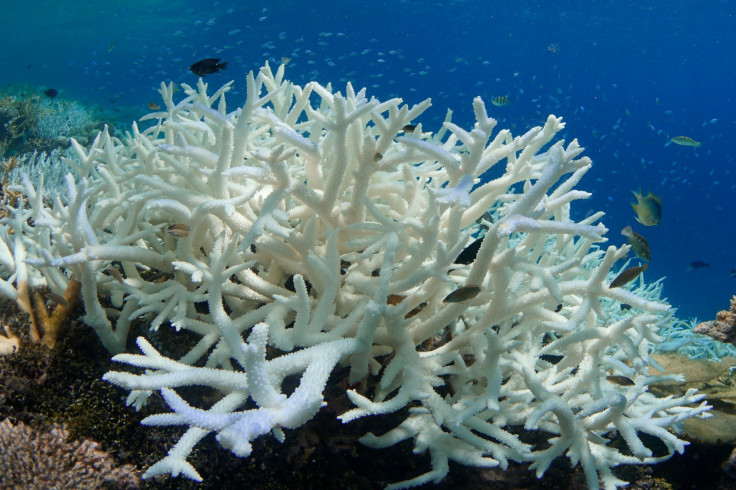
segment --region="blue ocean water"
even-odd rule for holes
[[[283,57],[291,58],[286,75],[299,84],[313,79],[342,90],[347,80],[381,99],[400,95],[410,105],[430,96],[434,105],[421,121],[426,129],[438,129],[447,108],[454,109],[454,121],[465,127],[472,125],[471,98],[506,96],[511,103],[503,107],[488,106],[492,116],[516,134],[543,123],[550,112],[566,120],[565,139],[578,138],[595,164],[580,186],[594,196],[576,207],[580,217],[592,210],[605,210],[610,243],[624,243],[619,231],[628,224],[648,239],[653,252],[647,280],[667,277],[663,291],[682,318],[712,319],[736,291],[736,278],[730,274],[736,263],[736,171],[733,146],[736,134],[736,105],[733,90],[736,73],[736,4],[728,0],[653,2],[580,0],[567,2],[411,1],[231,1],[193,2],[179,0],[151,1],[62,2],[47,0],[3,3],[0,17],[0,86],[15,84],[57,89],[63,98],[78,99],[130,122],[148,112],[147,103],[160,100],[156,91],[161,81],[197,83],[188,66],[202,58],[222,58],[228,69],[206,78],[213,87],[234,79],[237,85],[231,108],[243,100],[244,75],[267,61],[278,64]],[[655,192],[663,198],[663,221],[656,227],[643,227],[634,221],[631,190],[641,189]],[[703,143],[699,148],[669,144],[670,137],[685,135]],[[708,267],[690,268],[692,261],[706,262]]]

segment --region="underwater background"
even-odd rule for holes
[[[691,343],[691,357],[712,359],[713,341],[691,340],[691,327],[698,321],[712,320],[736,292],[736,99],[736,2],[731,0],[650,2],[581,0],[548,2],[538,1],[260,1],[110,0],[100,1],[0,0],[0,162],[19,154],[67,146],[71,135],[87,145],[104,123],[122,132],[162,102],[158,90],[162,81],[195,85],[198,77],[188,68],[201,59],[220,58],[226,69],[204,76],[211,89],[235,80],[227,99],[230,112],[245,101],[245,73],[287,62],[286,78],[301,85],[314,80],[342,91],[348,82],[381,100],[400,96],[409,106],[431,97],[433,106],[419,118],[425,131],[438,131],[449,108],[454,122],[466,129],[473,125],[472,99],[481,95],[498,127],[518,135],[544,123],[550,113],[565,120],[564,139],[577,138],[594,164],[577,188],[593,196],[572,206],[574,220],[602,209],[609,243],[620,245],[627,241],[619,232],[628,225],[648,240],[652,257],[643,279],[650,284],[664,277],[662,293],[681,320],[666,344]],[[101,441],[120,462],[134,463],[130,475],[150,465],[171,448],[165,431],[141,430],[140,421],[146,415],[124,407],[120,390],[99,379],[110,369],[110,359],[91,329],[73,320],[73,331],[52,354],[33,343],[15,356],[0,357],[0,419],[9,415],[17,421],[66,422],[73,437]],[[254,489],[271,477],[277,488],[294,487],[291,474],[324,472],[320,481],[350,487],[335,476],[361,461],[358,474],[374,482],[398,480],[388,473],[417,465],[409,450],[375,454],[352,440],[332,413],[325,410],[316,417],[315,425],[347,458],[337,459],[308,429],[289,437],[284,445],[273,439],[257,441],[258,458],[238,459],[215,445],[213,438],[196,457],[207,476],[204,488],[236,488],[248,477]],[[675,488],[735,487],[736,451],[730,473],[722,470],[736,439],[736,381],[727,375],[734,360],[704,364],[713,371],[705,374],[675,356],[672,371],[692,371],[697,379],[687,386],[699,388],[724,418],[707,419],[713,438],[656,467]],[[662,197],[662,216],[658,226],[642,226],[630,204],[639,189]],[[540,485],[533,472],[518,468],[505,479],[509,489]],[[476,488],[457,484],[483,471],[455,469],[439,488]],[[569,467],[562,464],[545,476],[547,488],[559,488],[570,479]],[[37,115],[34,129],[9,125],[25,109]],[[197,488],[178,477],[143,488]],[[5,302],[0,302],[0,326],[13,314],[16,328],[24,320]],[[684,136],[700,143],[700,147],[674,144],[672,138]],[[358,420],[352,435],[368,431]],[[718,351],[733,355],[733,345]],[[307,448],[304,453],[292,454],[294,448]],[[291,460],[302,463],[295,472]]]
[[[79,102],[103,119],[125,128],[149,111],[148,104],[161,102],[157,90],[161,81],[197,83],[188,66],[203,58],[221,58],[228,68],[205,77],[214,87],[235,79],[234,94],[227,97],[232,109],[244,100],[245,74],[268,61],[274,65],[288,60],[287,77],[300,85],[314,79],[343,91],[346,81],[380,99],[398,96],[411,105],[431,96],[434,105],[421,119],[425,130],[438,131],[448,107],[454,111],[453,121],[467,128],[473,123],[471,102],[474,96],[508,98],[506,106],[488,105],[490,115],[516,135],[543,123],[550,112],[566,120],[565,139],[577,138],[594,164],[580,186],[594,195],[572,209],[578,216],[603,209],[610,243],[625,243],[619,231],[628,224],[648,239],[653,254],[645,279],[649,282],[666,276],[663,294],[683,318],[712,319],[736,291],[736,220],[734,141],[736,133],[736,103],[733,90],[736,76],[736,3],[727,0],[703,2],[570,1],[566,2],[415,1],[245,1],[74,1],[35,0],[30,2],[4,2],[0,19],[0,91],[26,90],[43,96],[47,89],[56,89],[58,99]],[[630,203],[637,189],[657,193],[663,201],[661,224],[647,227],[637,223]],[[670,143],[674,136],[686,136],[701,143],[700,148]]]

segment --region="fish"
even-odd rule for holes
[[[412,124],[408,124],[404,126],[400,129],[406,133],[412,133],[415,131],[416,127],[417,126]]]
[[[399,305],[402,301],[406,299],[406,296],[395,294],[389,294],[387,298],[387,305]],[[409,312],[404,316],[405,319],[409,319],[419,313],[425,307],[427,303],[423,302]]]
[[[395,294],[389,294],[387,298],[387,305],[397,305],[403,301],[406,297],[406,296]]]
[[[736,267],[732,268],[732,270],[730,274],[732,278],[733,277],[736,278]]]
[[[622,272],[613,280],[609,286],[610,289],[620,287],[630,282],[636,278],[639,274],[648,269],[648,265],[649,264],[645,263],[639,266],[630,267]]]
[[[648,262],[650,261],[650,248],[648,243],[643,236],[633,231],[630,226],[626,226],[621,232],[622,235],[626,237],[634,253],[640,258]]]
[[[374,161],[378,162],[379,161],[383,159],[383,155],[379,152],[376,152],[374,155]]]
[[[160,108],[160,106],[153,102],[149,102],[148,107],[151,110],[159,110]]]
[[[48,90],[47,88],[44,92],[45,95],[50,98],[54,98],[58,95],[58,91],[56,89],[50,88]]]
[[[285,65],[289,64],[292,58],[284,56],[282,56],[281,58],[281,62],[284,66]]]
[[[466,285],[454,291],[446,296],[443,300],[444,303],[458,303],[466,301],[471,299],[478,295],[481,291],[482,287],[474,285]]]
[[[689,264],[688,270],[696,269],[708,267],[711,264],[698,260],[694,261]]]
[[[222,69],[226,69],[227,62],[220,63],[220,59],[203,59],[191,65],[188,69],[197,75],[202,76],[215,73]]]
[[[422,311],[427,305],[427,303],[426,302],[422,302],[416,307],[404,316],[405,319],[408,319],[416,315]]]
[[[166,232],[173,236],[178,238],[181,237],[186,237],[190,233],[191,227],[187,225],[183,224],[172,224],[166,228]]]
[[[509,100],[507,97],[503,96],[496,96],[491,99],[491,103],[495,106],[500,107],[505,106],[509,104]]]
[[[106,269],[106,272],[118,282],[122,284],[124,281],[122,274],[118,268],[111,266]]]
[[[621,375],[608,375],[605,380],[621,386],[634,386],[635,382],[628,377]]]
[[[689,137],[685,136],[676,136],[670,139],[675,144],[683,146],[700,147],[701,143]]]
[[[48,299],[49,299],[56,304],[63,306],[67,308],[70,306],[66,299],[60,295],[52,292],[48,292],[47,295]]]
[[[463,250],[457,257],[453,263],[458,264],[466,265],[471,264],[475,259],[482,243],[483,238],[478,238]]]
[[[657,225],[661,222],[662,206],[662,201],[660,197],[650,191],[644,198],[640,192],[632,191],[637,200],[637,203],[630,203],[636,214],[636,220],[640,223],[646,226],[652,226]]]

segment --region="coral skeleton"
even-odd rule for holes
[[[617,465],[656,463],[684,450],[686,443],[674,433],[683,419],[707,415],[709,407],[693,389],[680,397],[658,398],[648,391],[651,346],[662,340],[655,332],[671,317],[668,306],[657,298],[632,292],[631,287],[609,289],[613,266],[627,255],[629,245],[600,247],[607,231],[600,212],[575,222],[570,207],[591,194],[575,189],[592,164],[576,141],[555,140],[564,125],[557,116],[519,136],[497,129],[481,98],[473,99],[475,125],[467,130],[447,119],[435,135],[418,123],[411,135],[402,131],[430,106],[429,99],[410,107],[397,98],[382,102],[348,84],[341,93],[314,81],[298,87],[267,65],[247,78],[247,100],[233,111],[224,99],[232,82],[210,93],[201,78],[195,88],[182,83],[184,97],[177,101],[173,84],[161,84],[162,109],[145,117],[152,125],[141,131],[136,124],[122,141],[103,130],[88,149],[73,141],[76,157],[65,160],[77,177],[67,176],[65,197],[46,203],[27,177],[15,188],[27,197],[2,220],[0,239],[1,292],[16,301],[20,285],[45,286],[60,295],[73,277],[79,284],[87,322],[117,361],[139,369],[108,372],[103,379],[129,390],[128,404],[140,408],[157,391],[171,410],[145,418],[144,426],[181,426],[184,432],[167,456],[147,470],[144,477],[166,474],[202,480],[188,455],[208,433],[237,456],[248,457],[254,439],[269,433],[280,440],[314,416],[325,403],[323,391],[337,365],[349,367],[349,398],[355,406],[339,417],[345,424],[361,417],[395,414],[406,418],[383,435],[366,434],[360,442],[376,449],[413,439],[416,453],[429,451],[432,468],[390,486],[402,489],[444,479],[451,460],[465,465],[506,468],[510,461],[528,463],[540,478],[554,459],[563,456],[583,468],[589,488],[624,486],[612,471]],[[199,339],[187,352],[165,353],[140,336],[136,341],[141,353],[123,353],[132,321],[144,320],[155,329],[187,330]],[[214,404],[183,399],[183,388],[205,386],[223,395]],[[473,261],[457,258],[478,237],[483,239]],[[449,293],[468,286],[476,293],[445,301]],[[282,387],[287,375],[300,378],[293,392]],[[661,440],[656,455],[641,435]],[[366,379],[375,380],[375,389],[360,389]],[[633,383],[612,382],[623,375]],[[609,444],[618,433],[622,444]]]
[[[77,441],[70,439],[68,430],[63,426],[55,425],[42,429],[29,426],[22,423],[13,424],[8,418],[0,422],[0,488],[7,489],[21,488],[30,490],[53,489],[89,489],[110,488],[134,490],[141,487],[138,472],[132,465],[117,466],[111,455],[103,450],[98,443],[89,440]]]

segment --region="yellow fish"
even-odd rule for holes
[[[502,107],[500,106],[505,106],[509,104],[509,101],[507,97],[503,96],[498,96],[491,99],[491,103],[495,106]]]
[[[651,226],[658,225],[661,219],[662,209],[662,202],[660,197],[650,192],[644,197],[640,192],[632,191],[637,200],[637,203],[630,203],[636,214],[636,220],[646,226]]]
[[[670,139],[675,144],[683,146],[700,147],[701,143],[689,137],[685,136],[677,136]]]

